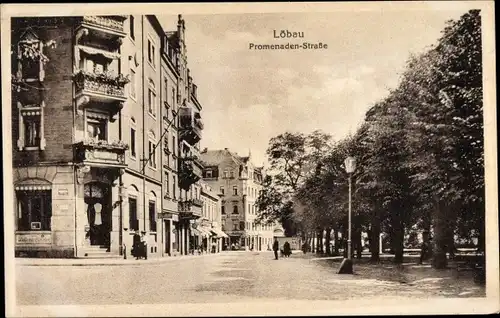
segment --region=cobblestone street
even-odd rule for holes
[[[356,298],[386,297],[394,299],[400,297],[483,297],[485,292],[484,288],[474,283],[470,273],[458,273],[454,270],[436,272],[427,267],[407,265],[403,270],[396,270],[390,266],[355,265],[356,275],[336,275],[338,264],[330,260],[316,259],[311,255],[306,256],[295,254],[290,258],[281,258],[276,262],[271,252],[228,252],[217,256],[179,257],[164,262],[152,263],[142,263],[113,266],[35,266],[17,265],[16,272],[18,305],[51,305],[138,304],[186,303],[219,302],[232,302],[262,300],[344,300]]]

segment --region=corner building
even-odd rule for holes
[[[255,203],[262,188],[263,174],[263,168],[255,166],[251,160],[251,153],[247,156],[240,156],[226,148],[223,150],[211,150],[205,149],[202,153],[202,159],[204,167],[203,176],[203,180],[214,189],[218,191],[222,198],[221,205],[221,230],[229,235],[228,244],[228,248],[234,245],[235,248],[240,249],[266,250],[272,245],[274,226],[265,224],[257,224],[256,220],[258,213]]]
[[[64,257],[123,257],[124,252],[129,257],[135,231],[146,232],[150,257],[188,253],[190,220],[197,217],[196,213],[179,212],[187,196],[198,192],[195,184],[201,177],[202,169],[193,158],[181,155],[184,140],[194,149],[201,138],[201,108],[196,98],[196,87],[189,76],[184,41],[184,22],[180,15],[176,32],[164,32],[156,16],[107,16],[12,18],[12,106],[13,110],[12,125],[15,202],[15,250],[17,255]],[[187,138],[197,129],[197,138]]]

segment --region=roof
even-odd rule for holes
[[[237,164],[241,164],[243,163],[237,155],[231,152],[226,148],[227,149],[219,150],[208,150],[204,152],[201,153],[201,159],[205,166],[215,166],[219,165],[222,161],[228,157],[232,157],[232,158]]]

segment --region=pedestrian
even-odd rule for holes
[[[133,236],[133,242],[132,251],[131,249],[132,256],[136,257],[136,260],[138,260],[141,255],[141,238],[137,230],[135,232]]]
[[[273,248],[275,259],[275,260],[279,260],[278,259],[279,243],[277,238],[276,237],[273,244]]]
[[[142,258],[143,256],[145,260],[147,260],[147,256],[148,252],[147,249],[148,247],[146,233],[147,232],[143,231],[140,233],[142,234],[141,238],[142,252]]]
[[[283,248],[284,256],[286,257],[290,257],[291,253],[291,250],[290,245],[288,241],[287,240],[284,244]]]

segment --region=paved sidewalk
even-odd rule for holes
[[[109,266],[132,265],[155,264],[172,261],[181,260],[196,259],[208,257],[213,257],[227,254],[229,252],[220,252],[222,253],[195,255],[183,255],[171,256],[148,258],[147,260],[141,259],[137,260],[133,257],[128,257],[127,259],[119,258],[77,258],[67,259],[45,258],[15,258],[16,265],[23,266]]]

